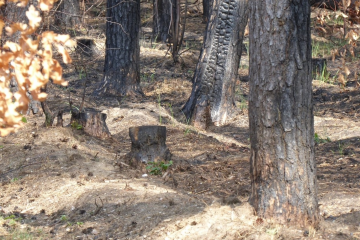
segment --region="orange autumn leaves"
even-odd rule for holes
[[[20,36],[17,43],[7,41],[0,50],[0,136],[4,136],[14,131],[22,125],[22,113],[26,112],[30,101],[26,93],[29,91],[34,99],[42,101],[46,99],[47,94],[41,92],[41,89],[51,78],[54,83],[65,86],[68,84],[62,78],[62,69],[58,61],[53,58],[53,47],[55,47],[62,56],[65,63],[70,63],[71,59],[65,47],[73,47],[76,43],[67,35],[61,35],[48,31],[44,32],[40,35],[33,34],[39,26],[42,20],[39,11],[38,12],[32,4],[26,13],[29,23],[27,24],[15,22],[6,27],[4,21],[0,19],[0,34],[5,26],[6,35],[11,35],[16,32],[20,32]],[[39,0],[39,6],[41,10],[48,11],[53,5],[56,0]],[[18,91],[14,93],[9,90],[10,81],[13,77],[18,83]],[[13,2],[22,7],[26,6],[29,0],[7,0]],[[0,6],[4,4],[6,0],[0,0]]]

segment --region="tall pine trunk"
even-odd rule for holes
[[[268,1],[255,0],[250,2],[250,31],[249,35],[250,45],[250,69],[249,73],[250,81],[249,112],[251,147],[250,169],[252,190],[250,200],[258,215],[284,224],[308,226],[317,224],[319,220],[319,213],[317,195],[316,165],[314,155],[314,127],[312,93],[310,14],[310,1],[296,0]]]
[[[226,122],[227,117],[234,106],[234,96],[235,84],[237,77],[237,72],[240,61],[244,31],[247,24],[248,16],[248,0],[214,0],[211,16],[207,25],[204,43],[194,75],[193,80],[193,88],[190,96],[187,102],[183,108],[183,111],[187,118],[192,118],[194,125],[199,128],[205,129],[212,124],[217,126],[222,125]]]
[[[203,22],[208,22],[208,20],[210,17],[211,13],[211,9],[213,1],[214,0],[203,0],[202,4],[203,6]]]
[[[171,23],[171,2],[168,0],[153,0],[153,39],[156,41],[160,41],[164,43],[169,39],[169,35]]]
[[[106,50],[104,72],[104,77],[98,89],[93,93],[96,95],[113,95],[118,96],[143,94],[140,88],[140,48],[139,44],[140,12],[140,0],[125,1],[117,0],[107,0],[107,7],[106,40]]]

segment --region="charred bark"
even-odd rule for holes
[[[284,224],[305,226],[318,224],[319,216],[317,193],[316,166],[314,155],[314,122],[312,97],[310,11],[309,1],[295,0],[287,0],[283,1],[250,1],[250,31],[249,35],[250,45],[250,66],[249,75],[250,79],[249,112],[251,147],[250,169],[252,190],[249,201],[255,209],[258,216],[276,221]]]
[[[106,50],[104,72],[104,77],[98,89],[94,91],[94,95],[113,95],[117,96],[132,95],[142,95],[142,92],[140,88],[140,48],[139,44],[140,12],[140,0],[127,1],[113,0],[107,0],[107,7],[106,40]]]
[[[168,41],[171,23],[171,5],[169,0],[153,0],[153,39],[156,41],[160,41],[164,43]]]
[[[203,0],[202,4],[203,6],[203,22],[207,23],[210,17],[211,13],[211,9],[213,1],[214,0]]]
[[[56,18],[56,24],[59,25],[65,26],[67,28],[72,28],[80,24],[81,24],[80,9],[80,7],[79,0],[60,0],[57,7]]]
[[[242,42],[245,28],[247,24],[248,16],[248,0],[214,0],[211,17],[207,25],[204,43],[194,75],[192,92],[187,102],[183,108],[184,113],[188,119],[192,118],[195,127],[204,129],[211,124],[218,126],[224,124],[230,111],[234,106],[234,92],[237,75],[237,70],[239,66],[242,49]]]

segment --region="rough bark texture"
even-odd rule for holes
[[[251,203],[260,217],[271,219],[277,222],[292,225],[316,225],[319,220],[319,213],[317,195],[316,165],[314,155],[314,127],[312,93],[311,59],[310,10],[309,1],[297,0],[264,1],[260,0],[250,1],[250,70],[249,74],[250,78],[249,113],[251,146],[251,155],[250,164],[252,192],[250,198]]]
[[[153,39],[156,41],[166,42],[168,41],[171,22],[171,2],[168,0],[153,0]]]
[[[98,137],[103,139],[108,138],[111,136],[105,121],[107,117],[107,115],[103,113],[97,111],[93,111],[77,112],[73,111],[72,114],[71,119],[71,123],[73,127],[79,129],[83,129],[85,133],[86,133],[92,136]]]
[[[138,127],[133,127],[129,128],[129,133],[132,143],[131,147],[131,151],[128,155],[136,164],[140,163],[157,162],[165,161],[170,160],[171,155],[169,150],[166,145],[166,127],[162,126],[142,126]]]
[[[189,98],[183,109],[183,111],[188,119],[192,117],[195,126],[204,129],[211,124],[219,126],[224,124],[231,109],[234,105],[234,92],[237,75],[242,49],[242,43],[244,31],[247,24],[248,16],[248,0],[214,0],[211,17],[206,28],[206,35],[198,63],[193,78],[193,88]]]
[[[60,0],[56,9],[56,23],[59,25],[65,26],[67,28],[72,28],[80,24],[81,22],[80,11],[80,7],[79,0]]]
[[[139,44],[140,12],[140,0],[127,1],[117,0],[107,0],[107,7],[106,40],[106,51],[104,71],[104,77],[99,87],[93,94],[98,95],[102,94],[120,96],[141,94],[140,83],[140,48]]]

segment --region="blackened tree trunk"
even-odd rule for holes
[[[286,224],[307,226],[317,224],[319,220],[319,213],[317,195],[316,165],[314,155],[314,127],[312,93],[311,60],[310,7],[309,1],[298,0],[268,1],[255,0],[250,2],[250,40],[250,83],[249,112],[251,147],[250,171],[252,192],[250,198],[250,202],[255,209],[258,216]]]
[[[160,41],[164,43],[169,39],[169,35],[171,23],[171,2],[168,0],[153,0],[153,39],[156,41]]]
[[[107,0],[107,7],[106,40],[106,50],[104,72],[104,77],[99,87],[94,93],[96,95],[100,95],[105,94],[118,96],[143,94],[140,88],[140,48],[139,44],[140,12],[140,0],[125,1],[119,0]]]
[[[248,0],[214,0],[211,17],[207,25],[204,43],[194,75],[193,80],[193,88],[190,96],[187,102],[183,108],[184,113],[188,119],[192,118],[193,125],[199,128],[205,129],[211,124],[218,126],[224,124],[230,111],[234,106],[234,92],[238,69],[241,55],[243,35],[248,19]]]
[[[211,9],[213,1],[214,0],[203,0],[202,4],[203,6],[203,22],[208,22],[209,19],[211,14]]]
[[[60,0],[57,7],[56,18],[56,23],[59,25],[65,26],[67,28],[72,28],[80,24],[81,22],[80,11],[80,7],[79,0]]]

